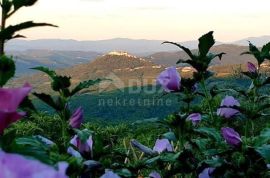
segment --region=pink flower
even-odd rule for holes
[[[92,136],[88,136],[90,137],[84,142],[76,135],[75,135],[70,142],[70,144],[71,144],[77,148],[80,153],[88,153],[92,152],[93,146],[93,141]]]
[[[83,112],[82,107],[79,107],[72,115],[70,119],[69,125],[73,128],[80,128],[81,125],[83,121]]]
[[[159,153],[166,152],[164,151],[172,152],[173,150],[173,148],[171,144],[168,139],[157,139],[154,147],[153,150]]]
[[[100,177],[103,178],[120,178],[120,176],[119,176],[112,171],[105,171],[107,172]]]
[[[193,125],[196,125],[200,123],[198,122],[200,122],[202,117],[200,113],[192,113],[194,114],[190,114],[187,119],[188,120],[192,121]]]
[[[176,69],[175,67],[169,67],[158,76],[157,80],[157,84],[161,85],[165,92],[168,92],[179,91],[181,86],[181,79],[180,75]]]
[[[211,176],[213,173],[215,169],[216,168],[213,168],[209,167],[211,168],[206,168],[199,174],[198,178],[210,178],[213,176]]]
[[[234,129],[227,127],[223,127],[221,130],[222,135],[226,142],[227,143],[232,146],[237,146],[241,145],[242,141],[240,136],[239,133],[237,133]]]
[[[222,101],[220,106],[222,107],[217,110],[217,115],[220,116],[227,118],[227,119],[232,117],[238,114],[239,112],[239,110],[232,108],[230,107],[238,106],[239,108],[240,104],[239,101],[234,98],[235,97],[230,96],[226,96]]]
[[[66,174],[65,173],[68,166],[68,164],[64,162],[58,163],[58,170],[55,169],[36,160],[30,159],[28,159],[20,155],[16,154],[9,154],[2,151],[0,151],[0,167],[1,169],[0,174],[0,178],[53,178],[67,178]]]
[[[5,128],[6,128],[11,124],[14,122],[18,121],[19,119],[25,115],[25,113],[23,112],[17,112],[17,108],[18,108],[20,104],[23,100],[30,92],[32,88],[27,82],[23,87],[19,88],[0,88],[0,134],[3,134]]]
[[[248,71],[251,73],[257,73],[257,69],[255,65],[253,63],[249,62],[247,64]]]
[[[154,171],[150,173],[149,176],[151,178],[161,178],[161,176],[158,172]]]

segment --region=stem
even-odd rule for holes
[[[1,26],[1,30],[2,32],[5,28],[6,24],[6,13],[3,7],[2,6],[2,11]],[[5,39],[1,38],[3,39],[0,39],[0,56],[4,55],[4,47]]]
[[[204,92],[207,102],[208,107],[210,112],[210,116],[213,122],[214,119],[213,110],[213,109],[211,105],[210,99],[211,101],[211,99],[208,92],[207,91],[205,83],[205,82],[204,78],[201,83],[203,87]]]

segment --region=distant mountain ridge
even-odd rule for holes
[[[74,51],[94,51],[100,53],[107,53],[115,50],[126,51],[132,54],[140,56],[145,56],[149,55],[153,53],[165,51],[175,51],[179,49],[175,46],[169,45],[162,45],[160,44],[166,40],[154,40],[138,39],[118,38],[114,38],[114,39],[90,41],[67,40],[65,39],[51,39],[29,40],[12,40],[7,43],[7,51],[21,51],[33,49],[46,50],[51,50]],[[260,37],[252,37],[226,43],[217,41],[215,45],[226,44],[232,44],[244,46],[248,46],[248,41],[250,41],[259,47],[266,43],[270,41],[270,36],[262,36]],[[181,44],[192,49],[196,49],[198,44],[197,40],[195,41],[188,41],[178,42]]]
[[[132,54],[140,56],[144,56],[149,55],[156,52],[163,51],[175,51],[179,49],[175,46],[169,45],[162,45],[163,40],[147,40],[141,39],[137,40],[122,38],[118,38],[114,39],[107,40],[91,41],[84,41],[52,39],[38,40],[13,40],[7,43],[7,51],[22,51],[31,49],[48,50],[52,50],[75,51],[94,51],[100,53],[107,53],[114,50],[121,51],[126,51]],[[192,49],[197,48],[198,42],[196,41],[188,41],[180,43]],[[217,44],[221,44],[219,41]]]

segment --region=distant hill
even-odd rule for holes
[[[53,68],[51,69],[65,68],[73,66],[79,64],[87,63],[101,55],[100,53],[89,51],[68,51],[46,50],[27,50],[25,51],[9,51],[8,54],[9,55],[13,56],[14,60],[15,60],[17,69],[16,72],[16,76],[19,77],[23,75],[27,75],[35,73],[36,71],[29,69],[38,66],[43,66]]]
[[[114,50],[121,51],[126,51],[132,54],[140,56],[144,56],[149,55],[156,52],[163,51],[174,51],[178,49],[174,46],[168,45],[162,45],[160,44],[166,40],[146,40],[142,39],[136,40],[124,38],[118,38],[114,39],[94,41],[87,41],[65,40],[55,39],[33,40],[12,40],[7,43],[7,50],[18,51],[22,51],[31,49],[52,50],[76,51],[95,51],[99,53],[107,53]],[[181,43],[193,49],[197,48],[197,41],[186,41]],[[216,44],[220,44],[219,42]]]
[[[99,53],[107,53],[114,50],[125,51],[138,56],[146,56],[157,52],[166,51],[175,51],[179,49],[171,45],[161,45],[162,42],[166,41],[166,39],[162,40],[154,40],[138,39],[118,38],[113,39],[104,40],[88,41],[68,40],[60,39],[51,39],[29,40],[12,40],[7,43],[7,51],[23,51],[31,49],[48,50],[73,51],[95,51]],[[250,41],[256,45],[260,47],[266,43],[270,41],[270,36],[263,36],[259,37],[252,37],[226,43],[217,41],[215,45],[226,44],[233,44],[243,46],[248,46],[248,41]],[[179,42],[183,45],[188,47],[192,49],[196,49],[198,44],[197,40],[193,41],[189,41]]]
[[[101,56],[90,62],[84,64],[80,64],[69,68],[56,70],[58,73],[64,75],[72,76],[72,83],[76,84],[82,81],[92,79],[103,78],[112,79],[112,81],[108,81],[103,83],[103,85],[98,87],[104,88],[104,90],[108,90],[121,88],[129,86],[153,84],[157,75],[166,68],[162,65],[158,65],[152,62],[139,57],[134,56],[129,54],[125,52],[111,52]],[[50,85],[47,75],[42,74],[29,75],[31,76],[22,77],[14,81],[13,84],[20,85],[27,81],[34,86],[36,91],[48,91]]]
[[[236,41],[232,42],[234,44],[246,46],[248,45],[248,41],[249,41],[256,45],[257,46],[261,47],[265,44],[269,42],[270,42],[270,36],[263,36],[259,37],[251,37]]]

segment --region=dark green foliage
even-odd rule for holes
[[[15,64],[13,60],[11,59],[13,58],[8,57],[3,55],[3,56],[0,57],[0,86],[4,86],[10,78],[11,79],[15,74]]]
[[[16,38],[20,38],[24,37],[24,36],[16,34],[16,32],[26,29],[30,28],[35,27],[50,26],[55,27],[54,25],[46,23],[35,23],[31,21],[27,21],[16,25],[11,25],[7,27],[3,30],[0,31],[0,40],[10,40]]]
[[[267,44],[263,46],[261,51],[254,45],[250,42],[249,43],[249,51],[247,52],[242,53],[241,55],[248,54],[253,55],[256,59],[259,65],[261,65],[265,60],[266,59],[270,60],[270,43],[267,43]]]
[[[220,60],[225,53],[221,52],[223,53],[215,54],[209,53],[210,48],[215,44],[215,41],[213,35],[213,31],[211,31],[199,38],[199,43],[198,48],[199,50],[198,54],[192,54],[191,50],[179,44],[172,42],[166,41],[162,44],[166,44],[166,43],[175,45],[177,46],[185,52],[185,53],[191,58],[186,60],[180,59],[181,60],[177,61],[177,64],[181,63],[185,63],[190,64],[193,68],[197,70],[197,77],[194,78],[197,78],[198,80],[202,80],[200,79],[204,78],[206,79],[210,77],[208,74],[207,68],[208,68],[210,63],[214,58],[219,57]]]

